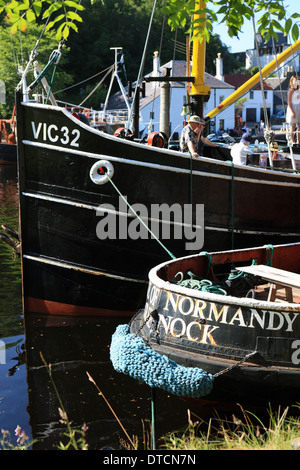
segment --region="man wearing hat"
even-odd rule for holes
[[[181,151],[185,152],[189,152],[192,156],[197,158],[200,156],[199,153],[201,154],[201,150],[203,143],[215,147],[219,146],[213,143],[203,136],[203,131],[205,127],[205,120],[195,115],[190,117],[188,124],[184,127],[180,139],[180,147]]]
[[[248,147],[251,142],[252,142],[252,138],[250,134],[245,132],[242,136],[241,141],[238,143],[234,144],[231,150],[231,154],[233,163],[236,164],[242,165],[246,165],[247,161],[247,155],[253,153]]]

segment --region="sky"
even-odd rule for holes
[[[255,47],[254,42],[253,24],[252,21],[246,21],[243,28],[243,32],[239,35],[239,39],[235,38],[230,38],[227,32],[226,25],[222,24],[222,25],[219,24],[214,26],[214,33],[219,34],[221,41],[227,46],[231,48],[232,53],[244,51],[248,49],[252,49]],[[287,17],[295,12],[299,13],[300,0],[283,0],[283,4],[286,5]]]

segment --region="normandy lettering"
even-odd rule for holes
[[[57,125],[53,124],[49,125],[46,123],[38,123],[36,126],[36,122],[31,121],[32,130],[33,134],[33,138],[37,140],[40,137],[44,141],[48,140],[52,143],[58,142],[64,145],[69,145],[75,147],[79,147],[78,140],[80,136],[80,131],[77,129],[70,130],[67,126],[63,126],[59,129]]]
[[[248,328],[255,328],[257,325],[266,330],[282,330],[289,332],[293,332],[293,324],[298,316],[298,312],[282,312],[263,310],[258,311],[253,309],[249,309],[249,315],[246,316],[241,307],[232,307],[228,305],[220,305],[202,300],[184,296],[168,292],[164,309],[166,312],[170,309],[176,313],[178,312],[184,316],[189,316],[193,319],[197,318],[208,321],[218,323]]]
[[[217,345],[215,336],[221,325],[227,325],[231,327],[248,328],[258,328],[269,331],[278,331],[293,332],[293,325],[299,314],[298,312],[279,312],[275,311],[250,309],[244,310],[240,307],[237,307],[209,302],[200,299],[196,299],[178,294],[159,290],[154,286],[150,284],[148,292],[148,298],[145,310],[145,319],[159,304],[164,313],[159,313],[159,323],[166,335],[170,335],[175,338],[185,338],[191,341],[204,344]],[[299,356],[299,351],[300,341],[293,347],[298,348],[293,355],[293,360],[300,362]]]

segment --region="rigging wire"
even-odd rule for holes
[[[144,49],[141,62],[139,71],[136,83],[137,83],[137,86],[135,87],[133,100],[131,106],[127,124],[126,123],[127,129],[127,130],[131,127],[130,124],[132,124],[132,120],[133,110],[137,92],[138,92],[138,86],[142,76],[145,63],[146,52],[147,50],[149,40],[150,32],[153,20],[156,4],[157,0],[154,0],[150,19]]]
[[[114,64],[113,67],[112,65],[104,76],[100,81],[89,94],[79,105],[80,106],[82,106],[93,94],[103,82],[109,74],[113,71],[114,67]]]
[[[54,94],[55,94],[66,91],[70,89],[78,86],[90,80],[91,80],[105,72],[109,70],[110,72],[114,65],[110,65],[110,66],[94,75],[75,84],[60,90],[54,92]]]

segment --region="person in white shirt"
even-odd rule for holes
[[[286,116],[286,122],[290,124],[291,127],[292,141],[294,144],[296,140],[298,145],[300,142],[300,91],[299,82],[296,76],[292,76],[290,80],[288,93],[287,97],[288,101],[288,106]],[[296,125],[297,127],[297,133],[296,130]],[[294,138],[296,134],[296,139]]]
[[[247,161],[247,155],[253,153],[248,147],[251,142],[252,142],[252,138],[250,134],[245,132],[242,136],[241,141],[238,143],[234,144],[231,150],[231,154],[233,163],[236,164],[242,165],[246,165]]]

